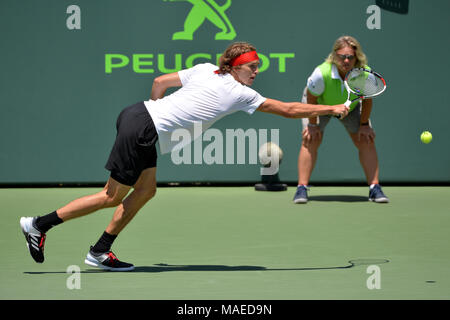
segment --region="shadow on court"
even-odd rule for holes
[[[361,196],[343,195],[323,195],[321,196],[308,196],[308,201],[312,201],[331,202],[368,202],[368,197]]]
[[[354,260],[350,260],[347,265],[341,266],[308,267],[288,268],[268,268],[261,266],[238,266],[216,265],[171,265],[162,263],[151,266],[136,266],[132,272],[136,273],[152,273],[181,271],[184,272],[190,271],[203,272],[212,272],[247,271],[306,271],[321,270],[344,269],[348,269],[356,266],[365,265],[375,265],[387,263],[390,261],[386,259],[356,259]],[[36,275],[37,274],[63,274],[68,273],[65,271],[45,271],[41,272],[23,272],[26,274]],[[95,269],[88,269],[80,272],[81,273],[95,273],[112,272],[110,271]]]

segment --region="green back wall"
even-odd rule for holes
[[[445,0],[427,1],[411,0],[407,15],[381,10],[380,29],[370,30],[365,23],[373,15],[365,10],[376,1],[362,0],[335,1],[331,0],[304,1],[232,0],[219,21],[228,20],[237,34],[232,40],[216,40],[215,36],[221,29],[206,19],[195,32],[192,40],[173,40],[171,35],[181,30],[195,6],[219,7],[228,4],[225,0],[167,1],[158,0],[109,1],[1,0],[0,4],[1,64],[0,91],[0,183],[93,183],[105,181],[109,175],[104,166],[115,137],[115,119],[123,107],[149,98],[153,78],[176,66],[176,59],[181,59],[183,69],[189,57],[199,53],[211,55],[213,61],[232,41],[250,41],[270,62],[256,80],[253,87],[264,96],[287,101],[299,100],[307,78],[315,67],[325,59],[335,39],[344,34],[353,35],[360,41],[372,67],[386,78],[389,87],[382,96],[375,98],[372,117],[380,163],[381,182],[450,182],[450,160],[448,120],[450,116],[448,83],[449,61],[450,2]],[[356,151],[343,127],[335,120],[328,125],[311,182],[363,182],[364,177]],[[256,112],[253,116],[240,112],[218,121],[214,127],[225,133],[225,129],[279,129],[280,145],[285,155],[280,171],[280,179],[289,183],[297,181],[297,158],[301,140],[301,121]],[[259,180],[259,165],[174,165],[169,154],[158,158],[158,181],[163,182],[250,182]],[[105,55],[114,54],[129,57],[130,63],[123,67],[105,71]],[[66,22],[73,14],[65,12],[70,5],[77,5],[81,11],[81,29],[68,29]],[[428,146],[420,142],[419,135],[425,130],[432,131],[434,139]],[[133,66],[133,55],[143,54],[140,65]],[[280,53],[288,54],[283,67],[276,55]],[[199,58],[194,63],[207,62],[206,58]],[[159,62],[158,57],[164,57],[164,67]]]

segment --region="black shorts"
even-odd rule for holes
[[[124,185],[133,186],[136,182],[144,169],[156,167],[157,157],[157,153],[155,145],[158,139],[158,135],[153,122],[143,102],[139,102],[124,109],[118,117],[116,126],[117,128],[117,134],[116,139],[105,168],[111,172],[111,177]]]

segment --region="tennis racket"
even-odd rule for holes
[[[348,107],[355,101],[368,98],[372,98],[381,94],[385,91],[386,87],[386,83],[383,77],[379,73],[363,68],[354,68],[348,72],[345,77],[344,82],[345,87],[348,93],[347,101],[343,104]],[[351,94],[358,96],[354,99],[350,99]],[[340,120],[341,116],[338,117]]]

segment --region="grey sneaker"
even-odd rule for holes
[[[369,192],[369,201],[375,202],[378,203],[387,203],[389,202],[389,198],[385,196],[379,184],[376,184]]]
[[[44,260],[44,249],[46,234],[41,232],[36,228],[34,223],[36,218],[34,217],[22,217],[20,220],[20,224],[21,228],[26,240],[29,251],[33,259],[38,263],[42,263]]]
[[[85,260],[85,264],[95,267],[110,271],[130,271],[134,270],[134,265],[124,262],[120,261],[114,254],[114,253],[110,251],[105,253],[99,253],[99,254],[92,252],[92,246],[90,251],[89,251]]]
[[[302,185],[303,186],[298,186],[295,194],[293,199],[294,203],[299,204],[307,203],[308,199],[308,197],[307,192],[308,188]]]

